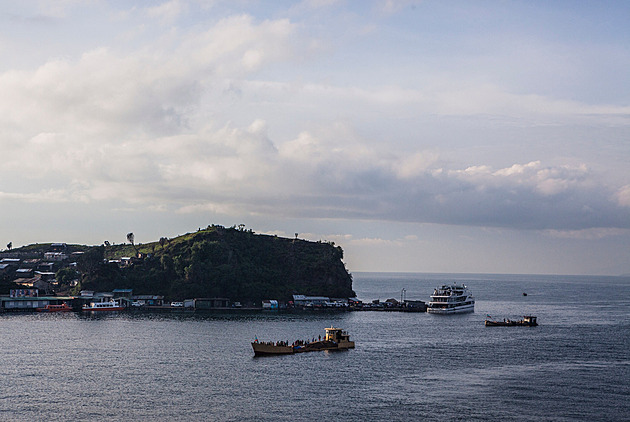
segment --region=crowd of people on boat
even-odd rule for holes
[[[307,345],[311,343],[315,343],[317,341],[321,341],[321,335],[320,335],[317,340],[313,337],[311,341],[307,340],[297,340],[293,342],[290,346],[294,347],[297,346],[302,346]],[[254,343],[257,343],[272,346],[289,346],[289,345],[288,341],[266,342],[259,342],[258,338],[256,336]]]
[[[306,340],[296,340],[293,344],[293,346],[303,346],[312,343],[313,343],[317,340],[314,338],[313,337],[311,341]],[[321,336],[319,336],[319,340],[321,340]]]

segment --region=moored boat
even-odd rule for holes
[[[35,309],[39,312],[65,312],[74,310],[70,306],[65,303],[61,304],[54,305],[50,304],[45,306],[45,307]]]
[[[124,309],[124,307],[120,305],[117,301],[112,300],[107,302],[92,302],[83,306],[82,309],[84,311],[120,311]]]
[[[497,321],[489,319],[485,319],[485,326],[537,326],[537,316],[525,316],[520,320],[515,320],[505,319],[502,321]]]
[[[475,302],[474,298],[466,285],[461,285],[454,284],[450,285],[443,285],[435,289],[433,293],[427,306],[427,312],[437,314],[448,314],[474,312],[474,306]]]
[[[323,340],[303,341],[299,340],[291,344],[284,342],[259,342],[258,339],[251,343],[256,356],[289,354],[327,350],[343,350],[350,349],[355,347],[355,343],[351,341],[347,332],[339,328],[330,327],[325,329],[326,333]]]

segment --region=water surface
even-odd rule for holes
[[[477,300],[473,314],[446,316],[418,313],[366,312],[291,314],[287,313],[129,314],[96,315],[66,314],[0,314],[0,328],[3,386],[0,392],[0,420],[85,420],[94,418],[116,420],[159,420],[286,421],[341,418],[352,421],[383,420],[544,420],[630,420],[630,282],[627,278],[489,275],[389,274],[355,273],[354,288],[361,300],[400,298],[404,287],[407,299],[427,300],[434,287],[451,279],[468,284]],[[254,358],[250,343],[254,339],[291,341],[324,334],[324,327],[333,325],[347,329],[356,343],[356,350]],[[538,315],[540,327],[483,327],[486,314],[499,318]]]

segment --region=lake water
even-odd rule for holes
[[[361,300],[400,298],[404,288],[407,299],[427,300],[434,287],[451,280],[467,284],[476,298],[475,313],[449,316],[392,312],[302,313],[118,314],[93,316],[77,314],[0,314],[0,352],[1,360],[0,420],[211,420],[227,421],[382,420],[576,421],[603,421],[630,420],[630,279],[614,277],[581,277],[498,275],[461,275],[356,273],[353,286]],[[254,339],[291,341],[324,335],[324,327],[333,325],[348,330],[356,344],[355,350],[254,358],[250,343]],[[518,318],[527,313],[538,316],[539,327],[483,327],[487,313],[496,318]]]

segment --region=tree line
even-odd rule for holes
[[[214,226],[171,239],[163,237],[160,241],[136,246],[133,232],[126,235],[130,246],[105,244],[88,249],[79,259],[77,267],[82,275],[81,282],[75,290],[111,291],[116,288],[132,288],[135,294],[149,294],[162,295],[171,300],[200,297],[220,297],[243,302],[259,302],[264,299],[290,300],[293,294],[300,294],[336,297],[353,297],[352,278],[343,264],[343,250],[331,243],[313,242],[257,234],[241,226],[229,228]],[[128,267],[108,260],[133,252],[136,257]]]

